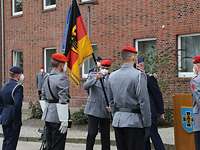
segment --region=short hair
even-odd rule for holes
[[[126,51],[122,51],[121,54],[121,56],[123,60],[127,60],[129,58],[133,56],[133,53]]]
[[[20,74],[16,74],[12,72],[9,72],[9,76],[12,78],[14,78],[18,76]]]
[[[61,62],[57,61],[53,59],[51,59],[51,65],[53,68],[57,68]]]
[[[99,55],[96,59],[97,62],[100,62],[102,59]]]

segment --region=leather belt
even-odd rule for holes
[[[50,103],[58,103],[58,101],[52,100],[48,100],[45,102]]]
[[[141,114],[140,108],[133,109],[127,108],[115,108],[115,112],[123,112],[136,113]]]

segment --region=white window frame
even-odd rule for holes
[[[88,77],[88,72],[87,75],[85,72],[84,74],[85,66],[84,68],[85,64],[85,62],[84,60],[82,67],[82,78],[85,79]],[[92,43],[92,47],[94,45],[98,45],[95,43],[93,45]],[[92,55],[91,58],[93,57]]]
[[[16,57],[15,57],[17,53],[22,53],[22,57],[23,57],[23,51],[20,51],[20,50],[14,50],[12,51],[12,65],[15,66],[17,65],[15,62],[17,61],[15,60]],[[22,63],[23,63],[23,62]],[[23,64],[22,64],[23,65]]]
[[[200,36],[200,33],[194,33],[196,34],[191,34],[179,35],[178,37],[178,77],[181,78],[190,78],[195,76],[196,75],[192,72],[180,72],[179,70],[181,70],[181,51],[179,51],[181,48],[181,38],[184,37],[196,36]]]
[[[88,76],[89,75],[84,73],[85,67],[85,61],[82,66],[82,78],[85,79],[88,77]]]
[[[56,47],[47,47],[49,48],[44,48],[44,52],[43,50],[44,56],[44,61],[43,59],[44,63],[44,71],[47,72],[46,63],[46,58],[47,60],[46,55],[48,53],[45,53],[49,50],[55,49],[57,51]]]
[[[43,9],[46,10],[56,8],[56,4],[48,6],[46,6],[46,0],[43,0]]]
[[[23,10],[18,12],[15,12],[15,4],[16,0],[12,0],[12,15],[15,16],[22,15],[23,14]],[[22,2],[23,4],[23,1]]]
[[[145,38],[141,39],[136,39],[135,42],[135,46],[137,53],[138,51],[138,44],[139,42],[152,41],[156,41],[158,39],[156,38]]]
[[[95,0],[80,0],[81,3],[91,2]]]

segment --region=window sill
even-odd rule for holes
[[[179,72],[178,74],[178,78],[191,78],[195,77],[195,74],[192,72]]]
[[[43,12],[54,11],[56,10],[56,5],[51,5],[53,6],[49,6],[43,7]]]
[[[82,74],[82,78],[85,79],[87,79],[88,75],[89,74]]]
[[[19,13],[21,14],[12,14],[12,16],[10,17],[15,18],[22,17],[23,15],[23,13]]]
[[[55,8],[51,8],[47,9],[43,9],[42,13],[43,12],[44,13],[54,11],[57,9]]]

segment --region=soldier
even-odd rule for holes
[[[200,55],[196,55],[198,56],[193,57],[193,72],[194,72],[196,76],[191,80],[190,85],[192,93],[193,105],[193,111],[194,117],[193,115],[194,119],[193,117],[194,123],[194,127],[193,127],[195,142],[195,148],[196,150],[200,150]]]
[[[116,140],[117,148],[119,150],[144,150],[144,144],[145,138],[147,138],[149,134],[149,128],[151,125],[151,116],[149,98],[147,87],[147,82],[146,75],[133,67],[133,64],[136,58],[136,48],[129,46],[122,48],[121,56],[123,61],[121,68],[111,74],[109,78],[109,97],[111,105],[113,112],[113,120],[112,125],[114,128]]]
[[[145,146],[145,150],[151,150],[150,138],[152,142],[154,146],[155,150],[165,150],[164,145],[160,136],[158,132],[157,123],[157,119],[160,118],[164,119],[164,105],[161,91],[160,90],[157,80],[153,75],[146,73],[147,79],[147,85],[149,94],[151,111],[151,118],[152,122],[150,130],[150,136],[151,137],[147,139]],[[138,57],[137,65],[137,69],[145,73],[144,57]]]
[[[95,71],[91,72],[90,73],[87,80],[83,85],[85,90],[89,90],[89,95],[84,113],[88,115],[88,132],[86,146],[86,150],[93,150],[94,145],[96,136],[98,132],[98,130],[100,130],[101,136],[102,150],[110,150],[110,118],[109,113],[106,107],[106,102],[102,88],[102,87],[99,80],[102,79],[105,87],[105,89],[107,89],[107,85],[109,74],[108,75],[109,69],[111,65],[111,61],[106,59],[105,59],[101,61],[101,68],[99,72]]]
[[[44,81],[44,78],[46,73],[44,72],[44,68],[42,67],[41,66],[40,71],[36,76],[36,84],[38,92],[39,100],[41,99],[42,86]]]
[[[97,62],[97,66],[96,66],[88,71],[90,72],[88,73],[98,71],[100,69],[101,65],[102,58],[101,57],[97,57],[96,62]]]
[[[62,54],[58,53],[53,53],[51,61],[52,69],[50,74],[45,76],[44,83],[42,89],[42,100],[46,101],[46,106],[43,113],[42,120],[44,120],[45,121],[46,131],[47,150],[64,150],[65,148],[65,144],[67,132],[68,122],[69,117],[68,108],[69,98],[70,100],[69,91],[69,86],[68,79],[65,72],[63,71],[64,69],[65,63],[67,60],[66,56]]]
[[[3,130],[4,138],[3,143],[2,150],[16,150],[17,145],[21,127],[22,123],[22,116],[21,112],[23,97],[23,86],[19,83],[20,81],[23,82],[24,78],[24,77],[22,73],[23,72],[21,68],[15,66],[10,68],[9,73],[10,78],[8,82],[2,87],[1,92],[2,101],[1,103],[3,104],[1,116],[1,122]]]

